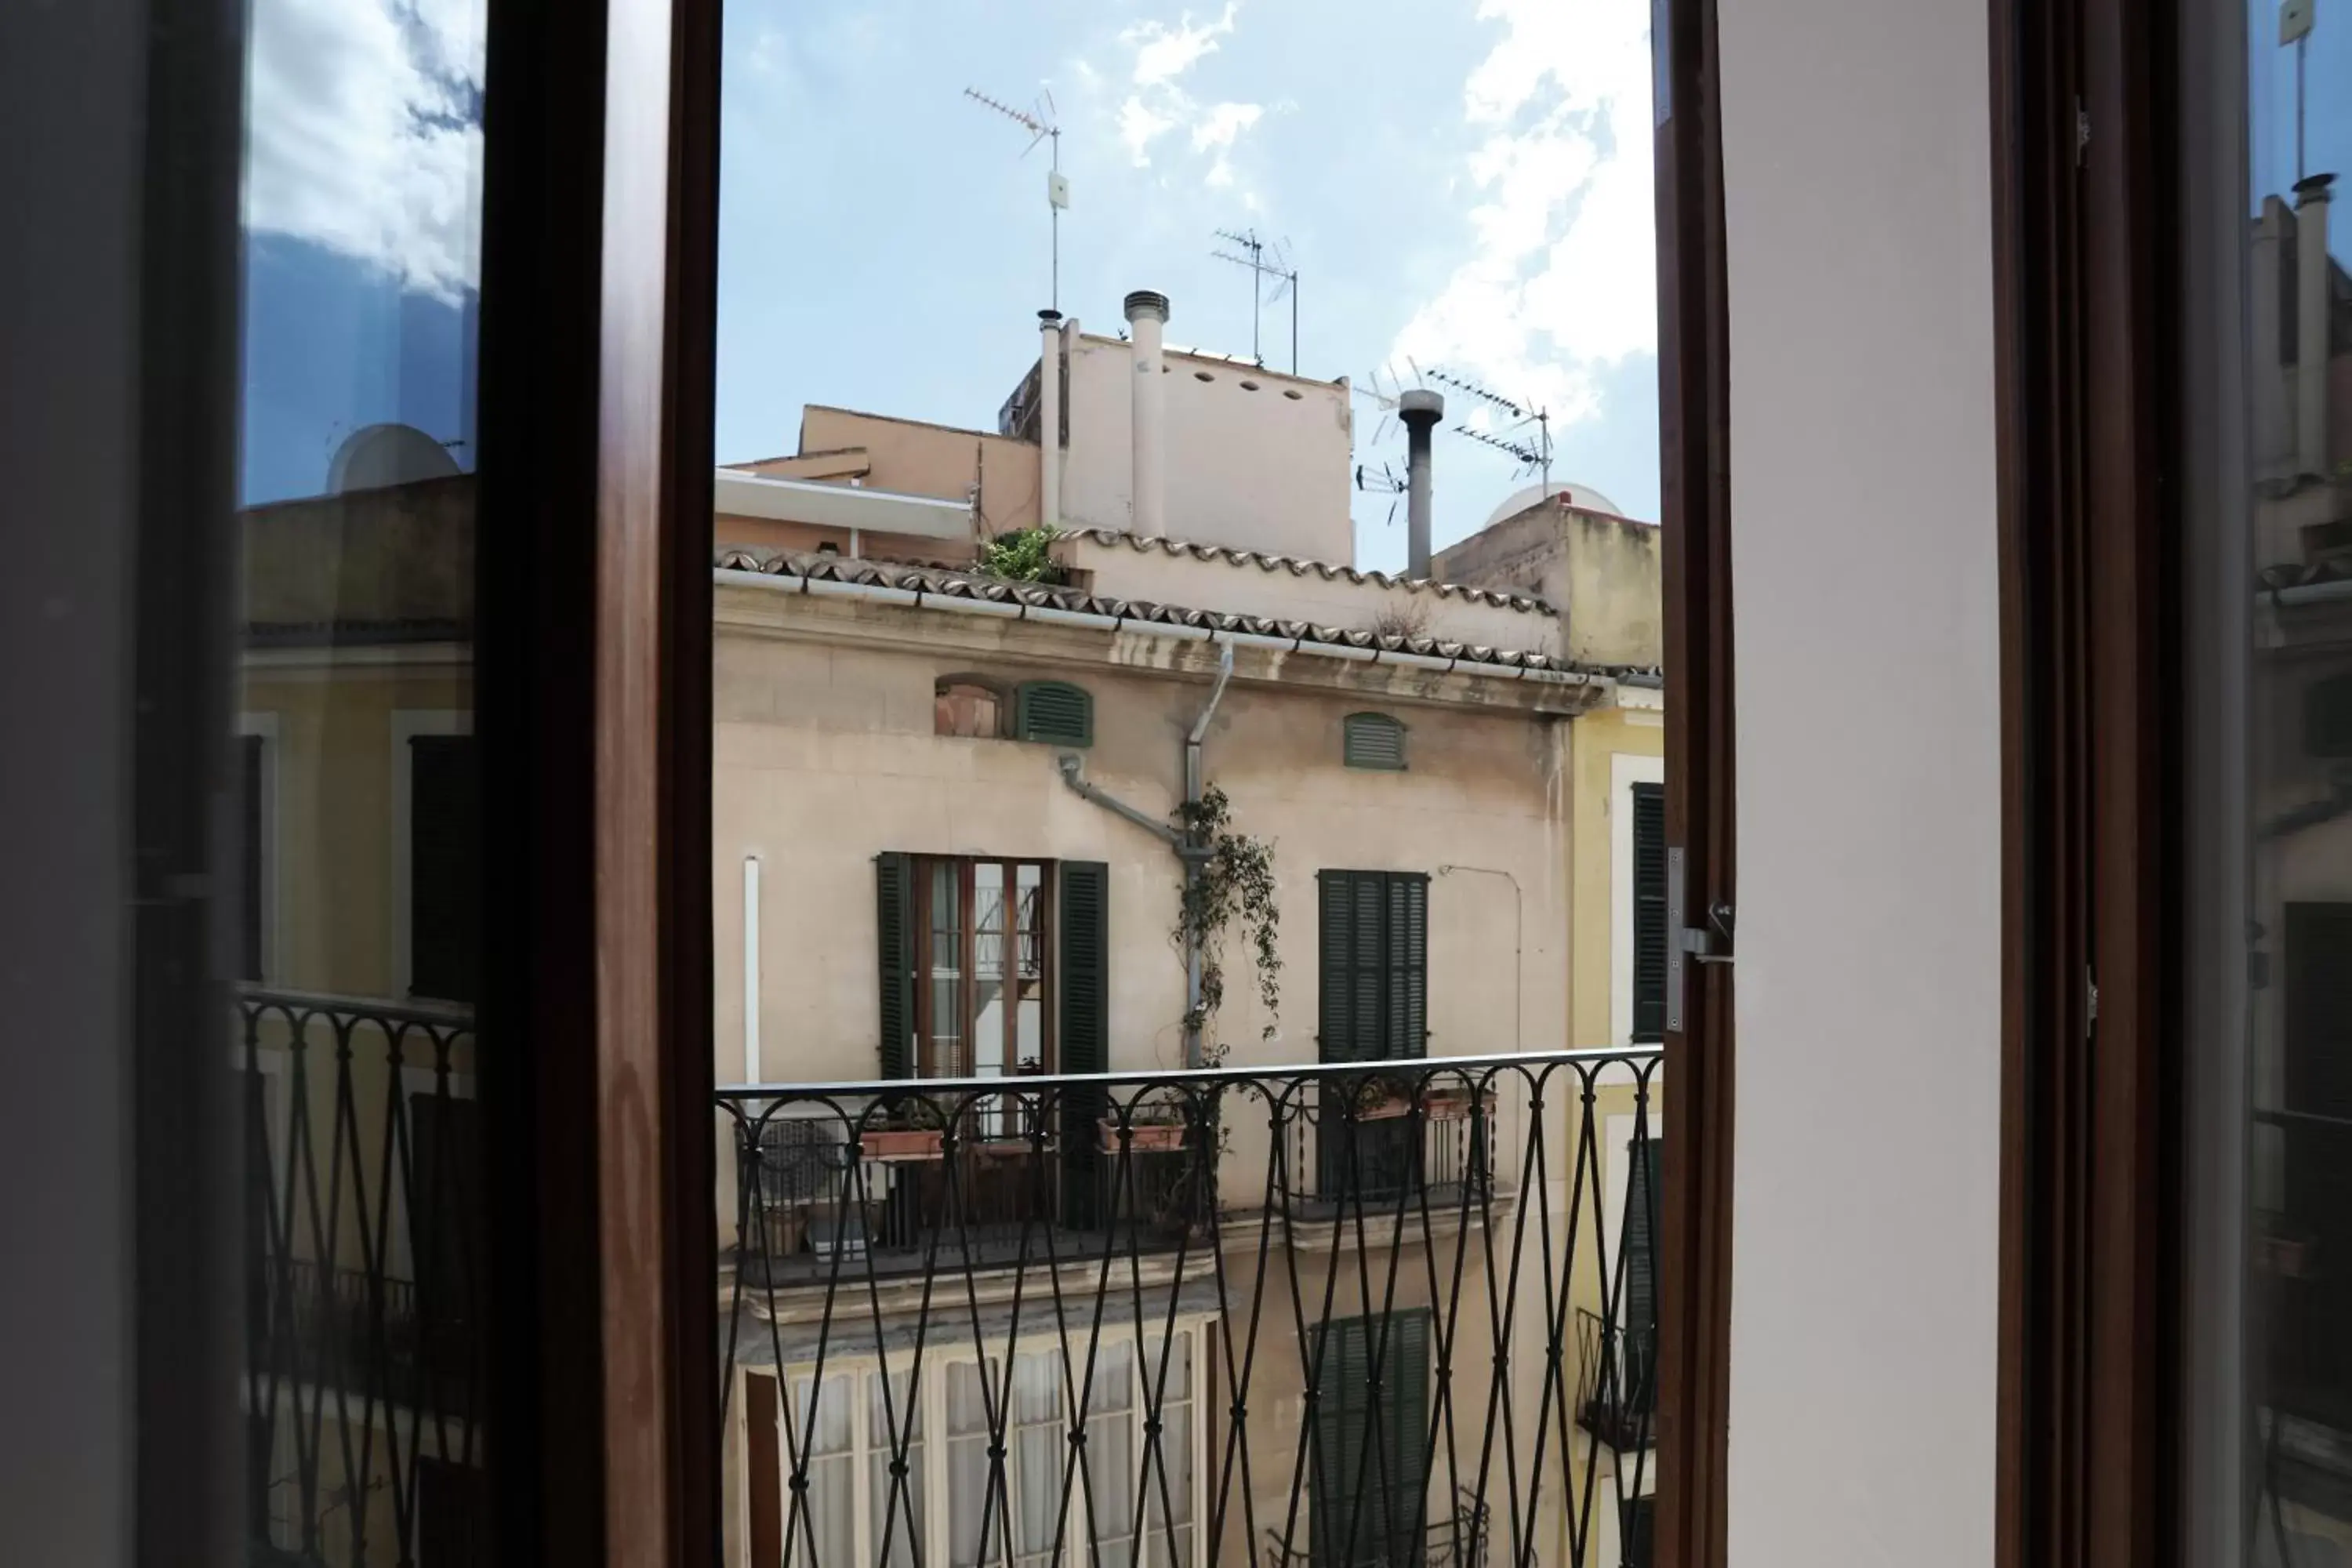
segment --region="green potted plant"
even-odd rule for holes
[[[880,1124],[869,1126],[861,1132],[860,1146],[865,1159],[879,1161],[916,1161],[941,1159],[945,1121],[936,1105],[921,1096],[907,1096],[891,1106]]]
[[[1412,1108],[1412,1089],[1402,1078],[1390,1074],[1372,1074],[1360,1082],[1356,1098],[1356,1115],[1360,1121],[1396,1119],[1409,1115]]]

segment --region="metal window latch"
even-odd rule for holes
[[[1680,1033],[1684,1026],[1685,978],[1687,963],[1731,964],[1735,911],[1729,903],[1717,903],[1709,908],[1706,926],[1688,925],[1684,849],[1670,846],[1666,853],[1666,925],[1665,1030],[1670,1033]]]

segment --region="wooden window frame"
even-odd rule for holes
[[[1737,872],[1727,282],[1716,0],[1653,0],[1654,138],[1658,289],[1663,631],[1665,675],[1665,837],[1670,857],[1679,852],[1687,911],[1736,909]],[[1656,1561],[1680,1568],[1723,1568],[1727,1557],[1727,1487],[1733,1214],[1732,1159],[1736,1050],[1732,1009],[1735,964],[1685,964],[1680,1020],[1664,1039],[1663,1167],[1655,1258],[1658,1311]]]
[[[1005,935],[1017,943],[1017,873],[1023,866],[1041,868],[1037,935],[1040,945],[1041,1073],[1054,1073],[1058,1059],[1055,926],[1058,911],[1055,862],[1047,859],[980,856],[909,855],[913,921],[917,937],[911,974],[918,1048],[913,1078],[970,1077],[977,1019],[976,958],[977,933],[972,915],[978,868],[992,864],[1002,868],[1015,924]],[[935,1020],[930,973],[932,868],[945,864],[956,868],[959,884],[961,973],[963,979],[959,1039],[961,1043],[962,1070],[947,1073],[925,1071]]]
[[[2005,1568],[2106,1568],[2179,1560],[2182,1505],[2180,985],[2181,790],[2179,373],[2176,102],[2180,81],[2172,8],[2114,0],[1993,0],[1990,7],[2002,710],[2003,967],[1997,1562]]]

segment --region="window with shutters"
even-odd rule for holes
[[[1404,724],[1389,715],[1374,712],[1349,714],[1343,722],[1343,763],[1349,768],[1379,771],[1403,771],[1406,766]]]
[[[1318,1052],[1324,1062],[1369,1062],[1418,1058],[1427,1056],[1427,876],[1410,872],[1326,870],[1318,873]],[[1351,1086],[1331,1082],[1320,1088],[1318,1123],[1318,1195],[1330,1201],[1363,1200],[1412,1188],[1422,1177],[1423,1146],[1420,1131],[1410,1119],[1366,1121],[1349,1114],[1341,1100]]]
[[[1624,1209],[1620,1232],[1622,1282],[1619,1290],[1613,1349],[1618,1360],[1617,1390],[1623,1412],[1654,1409],[1657,1309],[1655,1238],[1659,1215],[1662,1142],[1654,1137],[1637,1140],[1629,1145]]]
[[[479,778],[474,739],[468,734],[412,734],[407,738],[406,905],[407,992],[415,997],[468,1003],[477,997],[481,943]]]
[[[1315,1409],[1309,1478],[1314,1563],[1360,1565],[1420,1563],[1435,1505],[1429,1500],[1429,1312],[1416,1310],[1332,1321],[1315,1335]]]
[[[899,856],[887,871],[882,920],[885,973],[904,972],[904,1002],[894,1008],[886,996],[886,1026],[904,1029],[896,1058],[885,1041],[886,1076],[925,1078],[993,1077],[1055,1070],[1056,1026],[1052,988],[1054,942],[1048,926],[1055,891],[1054,865],[1045,861],[969,857]],[[887,949],[900,948],[896,964]]]
[[[1633,879],[1631,921],[1633,953],[1633,1001],[1632,1040],[1636,1043],[1663,1041],[1664,1030],[1667,941],[1664,790],[1661,784],[1635,783],[1631,795]]]
[[[1092,745],[1093,704],[1091,695],[1082,688],[1067,682],[1043,680],[1022,683],[1014,690],[1013,735],[1018,740],[1081,747]]]

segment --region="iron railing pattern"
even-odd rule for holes
[[[738,1510],[726,1561],[759,1568],[853,1568],[853,1564],[1336,1563],[1633,1563],[1638,1548],[1616,1524],[1651,1487],[1645,1458],[1594,1440],[1599,1407],[1631,1408],[1620,1314],[1633,1299],[1618,1234],[1656,1235],[1656,1224],[1625,1225],[1622,1205],[1655,1199],[1626,1173],[1651,1155],[1661,1083],[1653,1048],[1174,1073],[723,1088],[717,1097],[734,1157],[722,1164],[722,1450]]]
[[[247,1531],[253,1561],[325,1565],[430,1563],[425,1532],[437,1527],[443,1541],[467,1539],[475,1527],[484,1453],[483,1279],[479,1128],[470,1099],[475,1045],[470,1008],[330,996],[246,986],[236,999],[232,1049],[246,1122],[244,1412],[247,1446]]]

